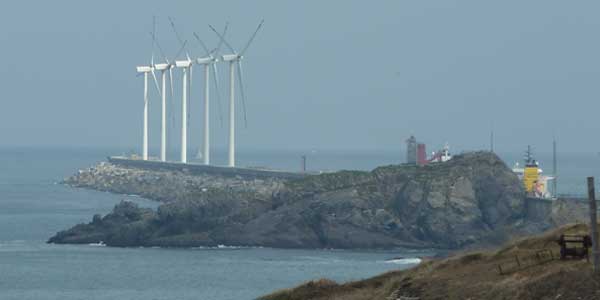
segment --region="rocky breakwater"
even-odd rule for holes
[[[347,171],[311,176],[299,179],[272,179],[252,180],[211,176],[193,176],[180,172],[165,172],[123,168],[105,163],[76,175],[65,181],[71,185],[115,192],[140,195],[166,202],[155,211],[139,208],[134,203],[124,202],[117,205],[113,212],[103,217],[96,215],[89,224],[81,224],[56,234],[48,242],[59,243],[82,243],[103,242],[110,246],[207,246],[228,245],[297,248],[370,248],[419,247],[458,248],[485,242],[502,242],[508,237],[506,233],[515,232],[523,227],[525,211],[524,192],[515,174],[494,154],[487,152],[477,152],[458,155],[448,162],[422,166],[397,165],[380,167],[370,172]]]
[[[179,171],[167,170],[151,170],[114,164],[107,162],[102,162],[95,166],[79,171],[71,177],[65,179],[63,183],[73,187],[85,188],[122,194],[138,195],[153,200],[164,202],[169,202],[189,200],[200,200],[206,198],[237,198],[242,197],[247,199],[254,198],[269,199],[273,192],[281,188],[285,179],[273,177],[267,178],[232,176],[222,176],[211,174],[192,174],[183,170]],[[220,196],[214,194],[225,194]]]

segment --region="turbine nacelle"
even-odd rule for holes
[[[201,58],[196,59],[196,63],[202,65],[204,65],[218,62],[219,61],[218,59],[211,56],[207,57]]]
[[[177,61],[175,62],[175,66],[179,68],[186,68],[191,66],[192,65],[192,61],[190,60],[186,60],[182,61]]]
[[[236,54],[230,54],[226,55],[223,55],[222,58],[223,61],[228,62],[233,61],[240,60],[244,57],[243,56]]]
[[[162,64],[155,64],[154,66],[156,70],[162,71],[166,70],[170,68],[170,65],[165,63],[160,63]]]
[[[149,66],[137,66],[136,69],[138,73],[145,73],[152,72],[153,68]]]

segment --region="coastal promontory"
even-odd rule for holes
[[[294,178],[257,178],[231,175],[191,174],[185,171],[163,170],[150,170],[113,164],[106,162],[79,172],[64,181],[68,185],[126,194],[135,194],[163,202],[156,210],[141,208],[130,202],[121,202],[106,216],[95,215],[90,223],[77,225],[50,238],[51,243],[104,243],[110,246],[151,246],[188,247],[228,245],[291,248],[383,248],[408,247],[460,248],[482,243],[501,243],[515,233],[535,230],[527,224],[525,194],[518,178],[495,154],[488,152],[473,152],[454,156],[450,161],[423,166],[409,165],[393,165],[379,167],[371,171],[344,171]]]

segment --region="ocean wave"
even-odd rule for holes
[[[24,240],[7,240],[3,241],[0,241],[0,247],[8,247],[21,246],[25,244],[27,242]]]
[[[209,250],[222,249],[262,249],[265,247],[259,246],[235,246],[219,244],[220,245],[214,246],[204,246],[192,247],[191,249]]]
[[[418,264],[422,262],[422,259],[417,257],[413,258],[397,258],[389,259],[385,261],[387,263],[402,264],[402,265],[407,264]]]
[[[100,247],[104,247],[107,245],[102,241],[101,241],[97,243],[90,243],[87,245],[91,246]]]

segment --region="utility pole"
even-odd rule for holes
[[[302,162],[301,169],[302,167],[302,172],[306,172],[306,165],[307,157],[306,155],[302,155],[301,158],[302,158]]]
[[[558,198],[557,185],[557,165],[556,146],[557,146],[556,142],[556,138],[554,136],[553,141],[553,176],[554,178],[552,183],[553,185],[553,191],[554,197]]]
[[[600,254],[598,242],[597,217],[597,207],[595,195],[594,177],[587,177],[588,193],[590,213],[590,226],[592,242],[592,256],[593,260],[594,272],[596,275],[600,274]]]
[[[490,150],[493,154],[494,150],[494,132],[492,128],[490,136]]]

